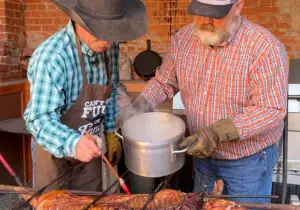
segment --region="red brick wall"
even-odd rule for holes
[[[300,16],[296,10],[294,11],[293,7],[299,8],[300,0],[245,0],[245,5],[243,14],[253,21],[264,26],[276,35],[287,46],[289,53],[292,57],[300,57],[300,37],[299,39],[300,30],[297,18],[291,16],[296,15],[299,20]],[[139,40],[131,42],[124,46],[122,50],[130,52],[138,52],[146,48],[145,40],[149,37],[152,41],[153,49],[161,52],[165,51],[169,41],[170,36],[184,25],[192,22],[192,18],[186,14],[186,12],[189,0],[144,0],[148,10],[149,20],[149,32],[146,36]],[[63,27],[68,20],[63,13],[58,10],[49,0],[24,0],[26,5],[25,14],[25,21],[27,44],[28,47],[35,48],[40,42],[59,29]],[[286,8],[281,8],[284,4]]]
[[[25,42],[24,17],[24,6],[22,1],[16,0],[0,0],[0,82],[10,80],[22,78],[26,77],[26,70],[23,70],[20,68],[23,58],[20,53],[20,49],[24,48],[26,43]]]
[[[246,16],[251,20],[267,28],[279,38],[287,47],[289,55],[293,58],[300,58],[300,14],[297,8],[300,8],[300,0],[245,0],[245,6],[242,14]],[[161,53],[165,52],[168,46],[170,40],[170,36],[184,25],[192,22],[192,17],[186,14],[186,12],[189,0],[144,0],[148,10],[149,24],[149,33],[142,38],[128,43],[121,47],[122,52],[128,52],[128,54],[133,60],[137,53],[145,49],[146,45],[146,39],[151,39],[152,43],[152,49]],[[20,50],[23,56],[30,55],[37,45],[61,28],[68,22],[68,18],[48,0],[23,0],[24,4],[24,23],[26,35],[26,48]],[[20,4],[15,0],[10,0],[15,4]],[[0,15],[7,16],[3,11]],[[5,2],[9,2],[9,0],[5,0]]]
[[[45,39],[65,26],[68,21],[68,17],[53,4],[48,0],[24,0],[25,6],[25,21],[26,37],[26,41],[27,45],[26,46],[30,54],[30,49],[33,49]]]

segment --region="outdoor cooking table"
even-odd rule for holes
[[[11,118],[13,119],[8,119],[0,121],[0,132],[5,132],[22,135],[27,136],[31,136],[30,132],[26,129],[26,127],[25,120],[22,118]]]

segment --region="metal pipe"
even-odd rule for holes
[[[32,195],[39,191],[33,188],[24,187],[20,187],[5,185],[0,185],[0,193],[5,194],[23,194]],[[97,196],[103,194],[103,192],[95,191],[91,191],[75,190],[71,190],[63,189],[68,193],[70,193],[75,195],[86,196]],[[44,193],[47,193],[53,191],[52,189],[45,189]]]
[[[205,194],[205,197],[210,198],[272,198],[276,199],[279,197],[276,195],[238,195],[240,194],[234,195],[216,195],[210,194],[212,195],[207,194],[206,196]]]
[[[282,198],[281,203],[284,204],[285,204],[286,195],[287,189],[287,169],[288,147],[288,98],[287,100],[287,112],[286,116],[284,120],[283,140],[283,165],[282,182]]]
[[[264,210],[300,210],[300,206],[296,205],[281,204],[265,203],[259,203],[241,202],[236,202],[236,204],[241,206],[245,208],[253,209]]]

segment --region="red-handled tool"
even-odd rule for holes
[[[23,182],[22,184],[21,180],[11,167],[8,163],[4,158],[0,152],[0,160],[3,165],[9,173],[12,177],[13,176],[19,186],[23,186]]]
[[[120,178],[118,174],[110,163],[105,156],[106,155],[101,154],[103,155],[101,155],[103,159],[106,163],[107,165],[113,173],[116,178],[118,179],[120,184],[122,188],[126,193],[126,194],[130,196],[131,194],[127,186],[122,178],[121,177]],[[87,131],[86,133],[87,137],[91,140],[93,140],[93,138]]]

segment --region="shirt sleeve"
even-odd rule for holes
[[[176,43],[177,39],[175,35],[171,42],[168,50],[164,56],[163,61],[161,65],[157,70],[154,78],[151,79],[147,84],[145,88],[142,92],[141,94],[151,105],[154,108],[160,103],[164,101],[169,98],[172,98],[178,91],[178,83],[176,75],[175,62],[175,55]]]
[[[30,91],[30,100],[28,106],[25,111],[24,116],[27,128],[32,134],[35,139],[43,148],[59,158],[64,157],[75,157],[75,151],[76,145],[80,137],[79,133],[62,124],[60,120],[61,116],[60,108],[64,105],[65,96],[63,90],[63,86],[65,82],[65,78],[63,68],[64,62],[57,57],[50,62],[46,62],[42,59],[38,57],[33,57],[28,70],[28,78],[31,84]]]
[[[115,43],[114,42],[111,52],[111,57],[110,55],[112,67],[112,91],[110,99],[107,106],[107,111],[105,115],[104,122],[104,129],[106,133],[114,132],[116,128],[116,121],[115,123],[116,118],[119,114],[119,111],[117,101],[118,94],[117,91],[119,84],[119,45]]]
[[[249,84],[250,84],[250,104],[243,113],[236,116],[232,119],[238,131],[241,140],[246,139],[250,137],[264,132],[264,131],[276,126],[283,120],[286,114],[287,108],[288,75],[288,70],[287,55],[283,46],[278,47],[276,46],[272,46],[263,57],[254,64],[250,74]]]

